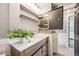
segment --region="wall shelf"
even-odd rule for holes
[[[28,7],[28,6],[24,4],[20,4],[20,8],[26,10],[27,10],[33,14],[38,17],[38,14],[36,12],[35,13],[33,9]]]
[[[20,17],[23,16],[28,18],[34,21],[38,22],[38,20],[35,20],[38,18],[34,18],[30,16],[29,16],[25,13],[24,12],[20,12]]]
[[[39,23],[39,29],[42,30],[48,30],[49,28],[49,13],[46,17],[45,14],[42,19],[38,19],[40,20]]]
[[[38,15],[35,14],[32,9],[31,9],[25,4],[20,4],[20,17],[23,16],[29,18],[29,19],[34,21],[37,22],[38,22]]]

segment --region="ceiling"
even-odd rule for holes
[[[40,14],[42,14],[50,10],[51,10],[51,4],[49,3],[35,3],[35,4],[40,10]]]

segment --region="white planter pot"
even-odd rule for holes
[[[23,42],[25,43],[29,43],[31,41],[29,39],[23,38]]]
[[[25,38],[12,38],[14,39],[9,39],[9,43],[29,43],[31,41]]]
[[[9,43],[15,43],[22,42],[22,39],[20,38],[12,38],[14,39],[9,39]]]

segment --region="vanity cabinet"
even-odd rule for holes
[[[29,47],[27,47],[27,44],[25,48],[21,51],[17,49],[15,49],[17,48],[11,45],[11,55],[14,56],[47,56],[48,54],[48,37],[44,38],[43,40],[41,40],[38,42]],[[30,44],[30,43],[29,42],[29,44]],[[21,46],[22,46],[22,45],[21,44]]]

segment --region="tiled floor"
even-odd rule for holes
[[[72,48],[68,48],[63,46],[59,46],[58,49],[58,54],[66,56],[74,56],[74,49]]]

